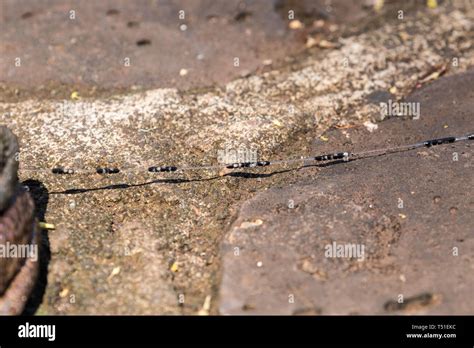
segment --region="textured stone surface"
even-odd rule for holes
[[[283,6],[289,1],[269,1],[247,2],[238,0],[216,1],[145,1],[105,1],[84,3],[72,1],[44,1],[40,4],[34,1],[15,1],[3,0],[0,20],[2,51],[0,67],[5,73],[1,75],[0,81],[24,89],[29,89],[50,84],[56,87],[61,83],[114,88],[137,86],[158,87],[200,88],[216,84],[222,85],[239,76],[256,70],[267,69],[263,62],[270,59],[274,65],[283,62],[288,54],[297,52],[304,48],[304,36],[288,29],[288,10],[283,11]],[[360,3],[339,1],[330,14],[326,12],[323,1],[306,1],[290,5],[311,24],[311,20],[324,18],[330,24],[334,18],[348,22],[363,18],[367,11]],[[22,69],[16,69],[13,63],[18,56],[21,60]],[[234,58],[239,58],[239,66],[234,66]],[[70,19],[70,11],[74,11],[75,19]],[[183,68],[188,74],[179,75]],[[55,93],[61,93],[61,88],[56,88]]]
[[[95,255],[84,255],[86,261],[80,263],[84,266],[80,271],[84,281],[79,284],[73,282],[75,269],[72,264],[54,263],[50,270],[50,279],[64,279],[59,291],[60,295],[53,303],[60,313],[83,313],[128,315],[135,314],[156,314],[158,307],[162,314],[177,314],[176,305],[178,299],[169,279],[167,260],[158,253],[159,249],[152,229],[148,228],[141,222],[130,221],[118,224],[114,229],[114,236],[105,239],[103,248]],[[86,296],[91,290],[95,293],[94,297]],[[67,243],[61,248],[69,248]],[[80,302],[81,306],[77,308],[76,304]],[[115,257],[111,263],[111,255]],[[94,307],[94,310],[88,309]]]
[[[0,95],[0,122],[9,125],[18,135],[22,144],[20,178],[31,190],[43,220],[54,224],[56,229],[49,232],[51,259],[38,314],[109,313],[196,313],[201,310],[206,298],[211,297],[211,312],[216,313],[220,266],[219,245],[223,234],[235,218],[237,206],[256,192],[295,181],[299,172],[268,168],[220,177],[217,173],[162,174],[122,173],[114,176],[80,175],[67,177],[51,175],[50,168],[57,165],[94,168],[101,165],[126,167],[133,166],[199,164],[217,163],[218,151],[228,148],[249,147],[257,149],[259,159],[280,158],[309,152],[313,143],[331,125],[359,125],[375,118],[376,105],[367,104],[367,98],[389,90],[397,96],[405,95],[437,66],[459,57],[459,67],[449,67],[447,75],[464,71],[473,63],[472,30],[473,9],[460,3],[441,7],[436,11],[406,11],[405,21],[397,21],[395,11],[385,13],[372,28],[361,30],[358,21],[354,26],[355,32],[344,36],[337,30],[331,38],[338,48],[322,50],[316,46],[284,63],[272,65],[245,78],[232,79],[226,73],[221,87],[182,91],[177,88],[161,88],[111,97],[100,93],[86,99],[80,91],[78,100],[70,100],[71,93],[78,85],[69,85],[52,100],[39,93],[19,101],[9,93]],[[150,244],[131,256],[123,253],[126,238],[137,245]],[[137,231],[137,238],[120,237],[129,230]],[[150,44],[139,49],[156,48],[153,37]],[[60,87],[46,88],[47,95]],[[145,300],[132,296],[137,291]],[[321,35],[303,31],[301,35]],[[193,76],[194,70],[190,69],[187,76]],[[77,73],[77,68],[64,73]],[[83,66],[93,67],[87,60]],[[69,100],[57,99],[59,94]],[[171,67],[175,61],[168,59]]]

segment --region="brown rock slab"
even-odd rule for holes
[[[220,313],[227,314],[467,314],[474,312],[474,302],[471,295],[474,289],[474,237],[472,233],[474,224],[474,198],[472,143],[460,142],[453,144],[426,148],[321,167],[306,167],[296,173],[300,178],[295,185],[270,189],[257,195],[243,204],[236,220],[228,232],[222,245],[223,271],[220,292]],[[474,105],[473,85],[474,73],[472,71],[439,80],[414,92],[406,101],[419,102],[421,114],[419,119],[393,117],[379,124],[371,134],[363,126],[326,132],[327,142],[315,142],[314,153],[322,153],[342,150],[359,151],[412,143],[427,139],[451,135],[460,136],[473,131],[472,112]],[[242,229],[244,223],[261,219],[262,225]],[[337,246],[352,246],[339,254]]]
[[[276,63],[283,60],[289,54],[297,52],[304,48],[306,31],[301,30],[294,32],[288,29],[288,11],[293,10],[295,16],[306,22],[309,29],[314,20],[323,19],[328,23],[347,23],[359,21],[367,15],[368,9],[355,1],[335,1],[329,6],[323,1],[273,1],[247,2],[238,0],[224,1],[195,1],[167,0],[150,2],[145,0],[131,1],[106,1],[82,3],[68,0],[35,2],[30,0],[14,1],[6,0],[1,3],[0,63],[1,81],[24,89],[36,85],[57,83],[113,88],[137,86],[156,87],[199,88],[216,84],[223,85],[247,72],[263,69],[265,60],[270,59]],[[21,69],[16,66],[16,59],[21,59]],[[186,76],[179,73],[183,69],[188,70]],[[235,57],[239,59],[238,67],[234,62]]]
[[[23,88],[33,84],[46,84],[52,81],[68,84],[95,85],[107,88],[132,86],[194,88],[217,84],[223,84],[239,76],[243,69],[254,70],[263,66],[262,61],[269,58],[283,59],[288,49],[294,52],[303,45],[290,39],[293,34],[288,32],[285,20],[274,10],[271,2],[261,2],[239,7],[240,1],[211,2],[201,1],[162,1],[152,2],[140,0],[135,2],[123,1],[108,1],[85,3],[70,1],[45,1],[40,4],[33,1],[3,1],[0,22],[2,29],[0,66],[2,73],[1,82],[11,83]],[[21,58],[21,69],[16,68],[14,63],[16,58]],[[181,68],[190,71],[187,76],[179,76]],[[240,57],[239,67],[234,66],[234,57]]]

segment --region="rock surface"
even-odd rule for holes
[[[307,167],[299,170],[297,181],[292,185],[269,189],[244,203],[223,244],[223,272],[220,290],[220,312],[226,314],[387,314],[391,313],[468,314],[474,312],[474,302],[469,295],[474,288],[474,235],[474,188],[472,143],[464,142],[369,158],[323,167]],[[371,135],[364,127],[326,132],[331,144],[314,146],[315,153],[332,153],[335,149],[357,151],[417,142],[430,137],[473,134],[474,76],[472,72],[442,79],[413,93],[406,101],[421,103],[421,114],[418,120],[405,120],[395,117],[381,123]],[[334,246],[351,244],[351,252],[362,251],[358,254],[333,254]],[[260,220],[262,225],[248,228],[244,222]]]
[[[171,0],[149,2],[145,0],[131,1],[116,1],[112,0],[83,3],[69,0],[57,1],[48,0],[40,2],[2,0],[2,8],[0,41],[4,42],[0,59],[0,68],[4,72],[0,81],[23,90],[34,90],[36,94],[51,91],[53,96],[61,93],[61,84],[74,84],[86,87],[98,86],[102,89],[123,88],[177,87],[181,89],[202,88],[216,84],[223,85],[240,76],[256,70],[268,69],[264,63],[269,60],[274,64],[281,64],[289,54],[294,54],[304,48],[304,36],[288,29],[288,9],[293,9],[311,25],[312,20],[326,19],[326,33],[330,23],[343,22],[347,24],[367,18],[367,9],[357,2],[339,1],[328,12],[323,1],[263,1],[253,2],[236,0],[218,1],[193,1]],[[21,69],[17,69],[13,63],[20,58]],[[188,74],[179,74],[184,69]]]
[[[83,59],[74,70],[75,57],[91,57],[85,52],[76,52],[67,42],[75,37],[59,38],[51,59],[65,59],[66,64],[51,62],[46,70],[33,68],[37,63],[31,55],[22,61],[22,67],[14,70],[12,58],[19,54],[15,47],[25,47],[37,52],[27,44],[32,38],[17,38],[8,26],[0,43],[1,57],[1,79],[5,86],[0,95],[0,120],[15,131],[22,144],[20,178],[33,194],[40,219],[54,224],[57,229],[47,232],[51,256],[47,274],[42,281],[45,291],[37,296],[41,305],[30,310],[42,314],[147,313],[198,313],[211,297],[211,313],[217,313],[221,266],[219,246],[223,236],[236,217],[239,205],[261,191],[299,181],[299,174],[290,168],[256,170],[224,176],[209,172],[173,175],[145,173],[149,165],[216,164],[221,150],[241,148],[256,149],[259,159],[280,158],[319,151],[325,142],[312,143],[331,126],[349,127],[379,120],[378,105],[368,102],[378,98],[406,96],[418,84],[447,64],[447,75],[461,73],[474,64],[473,29],[474,8],[468,4],[453,2],[434,11],[407,8],[403,22],[397,19],[398,4],[379,15],[369,13],[374,22],[368,27],[356,21],[351,32],[313,32],[313,17],[300,18],[306,27],[293,34],[303,36],[302,45],[308,36],[334,42],[333,48],[322,48],[316,45],[284,62],[272,64],[249,74],[220,66],[222,81],[195,78],[208,87],[183,91],[179,81],[193,77],[196,72],[212,71],[181,65],[178,53],[171,59],[158,43],[153,29],[161,23],[145,23],[143,27],[127,27],[126,9],[117,5],[118,14],[108,14],[107,2],[99,2],[97,16],[106,18],[99,26],[111,27],[115,21],[128,38],[124,44],[149,61],[143,65],[132,65],[129,76],[117,73],[114,59],[120,60],[124,51],[111,34],[95,39],[84,13],[79,13],[76,25],[78,46],[96,48],[102,52],[91,52],[104,60]],[[151,89],[116,95],[114,87],[88,96],[71,75],[94,76],[79,69],[95,69],[104,74],[98,81],[116,73],[121,83],[150,76]],[[140,168],[112,176],[89,175],[53,176],[49,170],[56,165],[78,168],[102,166],[118,166],[123,169]],[[246,55],[241,68],[258,56],[246,48],[260,42],[238,38],[228,46]],[[293,44],[269,37],[265,54],[257,58],[278,62],[280,49],[270,56],[276,44],[285,50]],[[57,6],[49,13],[33,13],[17,26],[37,19],[53,21],[70,6]],[[48,88],[41,73],[54,73],[54,66],[61,66],[60,75],[73,81],[63,86],[60,79]],[[167,61],[160,71],[170,71],[177,81],[155,73],[150,64],[156,59]],[[364,134],[354,145],[362,145],[368,137],[377,145],[385,143],[378,133]],[[43,84],[43,92],[28,93],[16,82]],[[380,211],[380,228],[392,229],[391,212]],[[194,23],[189,23],[184,46],[192,51]],[[360,228],[367,229],[374,215],[361,215]],[[44,67],[50,55],[39,51],[38,62]],[[150,39],[151,45],[136,46],[136,39]],[[12,20],[23,14],[7,12],[9,23],[19,23]],[[240,32],[240,21],[225,30]],[[217,48],[219,40],[219,30],[214,30]],[[264,23],[248,23],[259,28],[265,27]],[[113,47],[99,46],[105,39]],[[71,24],[65,18],[59,27]],[[338,145],[330,140],[328,150]],[[139,35],[131,34],[134,30],[142,30]],[[419,136],[427,135],[420,127]],[[455,57],[460,64],[450,64]],[[188,73],[178,74],[183,67]],[[347,205],[348,212],[356,208]],[[164,80],[151,81],[157,76]]]

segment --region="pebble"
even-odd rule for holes
[[[210,310],[211,306],[211,295],[207,295],[204,301],[202,308],[199,310],[198,315],[209,315]]]
[[[178,269],[178,264],[175,262],[174,262],[171,267],[170,270],[173,272],[177,272],[179,268]]]
[[[338,46],[338,45],[334,43],[323,39],[318,44],[319,47],[322,48],[330,49],[333,48],[337,48]]]
[[[371,122],[371,121],[367,121],[363,123],[363,124],[370,133],[371,133],[376,130],[378,129],[378,125],[374,123]]]
[[[301,29],[305,26],[304,25],[301,21],[297,20],[291,20],[289,24],[289,28],[293,30]]]
[[[317,28],[321,28],[324,27],[325,23],[325,21],[321,19],[319,20],[317,20],[313,22],[313,26]]]
[[[240,226],[240,228],[245,229],[254,227],[259,226],[264,223],[263,222],[261,219],[258,219],[252,222],[243,222]]]
[[[305,44],[306,48],[310,48],[316,46],[319,42],[319,41],[312,37],[308,37]]]
[[[75,100],[79,100],[80,98],[79,92],[77,91],[73,91],[70,96],[70,99]]]
[[[69,289],[68,288],[64,288],[59,294],[60,297],[62,298],[66,297],[69,293]]]
[[[108,278],[109,279],[110,279],[115,276],[119,274],[121,269],[119,266],[114,268],[113,269],[111,273]]]

